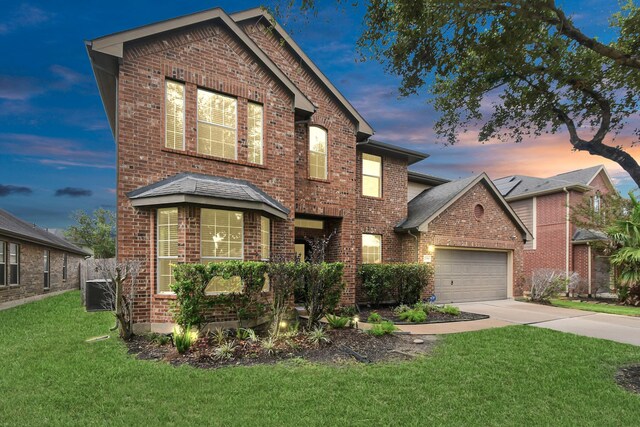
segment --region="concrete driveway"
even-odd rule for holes
[[[455,304],[463,311],[489,315],[493,319],[512,324],[523,324],[560,331],[636,345],[640,346],[640,317],[635,317],[598,313],[540,305],[510,300],[501,300],[497,301],[491,301]]]

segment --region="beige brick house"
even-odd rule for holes
[[[357,265],[366,262],[430,261],[420,255],[436,244],[434,260],[440,258],[439,248],[458,246],[504,253],[504,269],[499,281],[505,295],[514,293],[513,272],[521,269],[521,246],[529,233],[485,176],[450,197],[456,201],[430,220],[434,224],[459,209],[454,217],[477,221],[483,227],[471,227],[463,240],[439,239],[434,234],[416,239],[415,228],[400,226],[408,220],[409,166],[429,156],[372,139],[373,128],[324,75],[280,25],[274,23],[261,8],[230,14],[216,8],[87,41],[87,49],[117,147],[117,176],[118,257],[141,259],[144,265],[136,295],[135,321],[140,329],[152,329],[170,321],[169,302],[174,298],[169,287],[172,280],[171,265],[182,262],[208,262],[228,259],[267,260],[275,256],[305,256],[305,237],[334,233],[326,260],[344,262],[347,287],[341,300],[348,305],[361,300],[356,277]],[[486,215],[474,220],[474,198],[482,199]],[[212,283],[210,293],[234,290],[220,287]],[[444,233],[455,233],[455,227],[441,226]],[[498,235],[491,224],[502,227]]]

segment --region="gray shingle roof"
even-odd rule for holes
[[[160,198],[164,196],[189,195],[210,198],[244,202],[257,208],[261,205],[265,205],[285,216],[289,214],[290,210],[250,182],[243,180],[199,174],[191,173],[181,173],[155,183],[127,193],[128,197],[133,200]]]
[[[569,187],[587,187],[594,176],[602,166],[602,165],[592,167],[564,173],[545,178],[540,178],[522,175],[515,175],[501,178],[494,180],[494,183],[504,197],[511,199],[519,197],[524,197],[545,192],[560,191],[564,188]]]
[[[573,235],[572,241],[577,242],[583,241],[606,240],[610,239],[605,233],[595,230],[586,229],[578,228]]]
[[[479,176],[472,176],[467,178],[445,183],[425,190],[409,202],[407,218],[396,227],[400,229],[413,229],[418,227],[442,208],[471,184]]]
[[[32,224],[18,218],[4,210],[0,209],[0,234],[7,235],[18,239],[27,241],[86,256],[91,255],[84,250],[74,245],[66,240]]]

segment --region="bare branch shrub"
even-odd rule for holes
[[[548,302],[559,294],[567,289],[576,288],[579,281],[579,275],[573,271],[568,277],[564,271],[555,269],[538,269],[533,271],[530,300],[538,302]]]
[[[138,260],[128,260],[118,261],[114,258],[96,260],[96,269],[102,276],[106,283],[101,285],[105,292],[106,299],[103,303],[107,309],[111,309],[115,307],[114,313],[116,320],[116,324],[112,330],[118,329],[120,337],[125,340],[130,339],[133,334],[133,308],[135,292],[135,286],[142,262]],[[127,292],[125,292],[125,284],[128,284]]]

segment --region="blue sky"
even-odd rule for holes
[[[71,212],[78,209],[115,208],[115,146],[90,68],[83,41],[118,31],[216,6],[232,12],[260,5],[257,1],[112,1],[108,3],[68,1],[14,2],[4,6],[0,24],[0,148],[3,154],[0,158],[0,207],[41,226],[54,228],[69,226]],[[438,116],[426,102],[426,96],[398,99],[396,89],[398,80],[384,73],[382,66],[374,62],[356,63],[355,43],[360,30],[362,10],[347,8],[343,14],[330,6],[320,10],[317,17],[307,20],[290,18],[282,23],[306,52],[374,127],[377,139],[430,153],[431,157],[413,168],[451,179],[486,171],[494,178],[514,173],[547,176],[569,170],[605,162],[620,189],[625,192],[634,187],[626,174],[613,164],[587,154],[572,152],[565,135],[546,136],[519,144],[478,144],[473,134],[466,135],[458,146],[439,145],[431,127]],[[585,32],[605,40],[610,36],[606,20],[617,2],[604,0],[564,1],[565,9]],[[630,133],[618,139],[623,143],[632,139]]]

